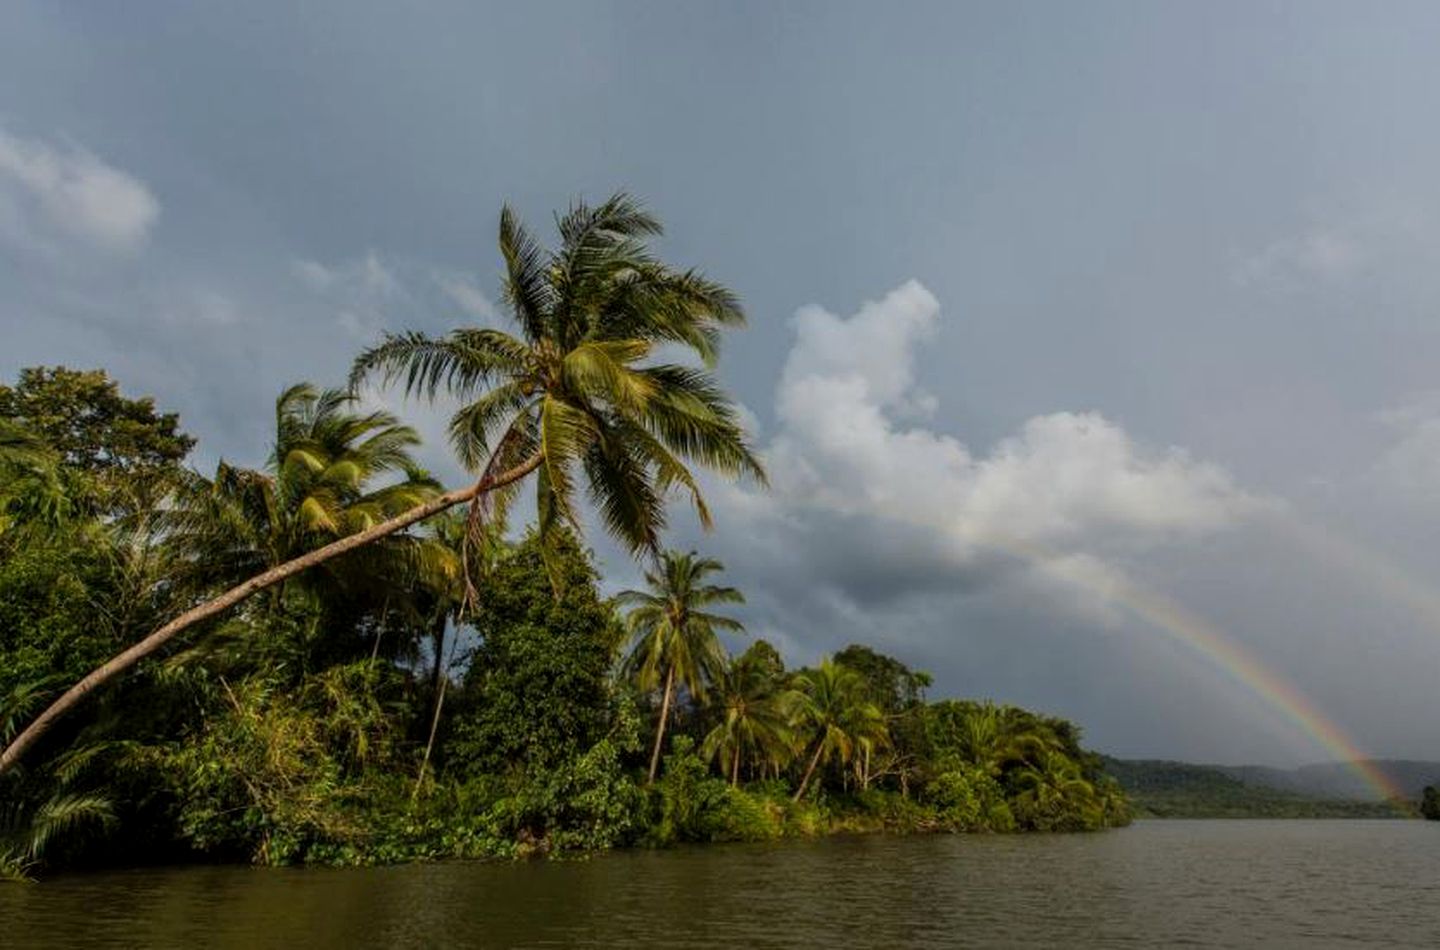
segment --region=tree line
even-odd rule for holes
[[[660,223],[620,194],[597,206],[577,204],[557,218],[558,248],[544,248],[507,209],[499,219],[505,302],[516,331],[466,326],[444,335],[392,334],[358,356],[346,387],[295,384],[276,398],[271,453],[256,467],[223,460],[207,475],[186,464],[196,441],[151,400],[128,398],[104,372],[35,366],[0,391],[0,851],[0,868],[17,877],[45,868],[122,861],[142,842],[155,858],[342,863],[599,848],[680,840],[750,839],[851,827],[982,830],[1098,828],[1125,820],[1124,800],[1069,723],[994,704],[925,701],[926,676],[860,645],[796,671],[764,640],[731,657],[724,644],[744,635],[725,607],[744,601],[711,558],[663,549],[667,499],[679,494],[710,524],[695,469],[764,481],[764,472],[714,371],[722,331],[745,320],[734,294],[696,271],[669,268],[648,249]],[[473,481],[449,491],[416,462],[417,433],[393,414],[364,407],[366,384],[397,384],[410,396],[453,401],[448,440]],[[645,589],[606,598],[579,527],[582,499],[606,530],[647,566]],[[534,488],[534,523],[512,533],[509,507],[523,486]]]

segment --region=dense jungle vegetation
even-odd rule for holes
[[[712,375],[721,330],[744,322],[733,294],[698,273],[667,268],[646,247],[660,225],[624,195],[558,217],[559,249],[545,249],[506,210],[499,226],[506,303],[517,332],[468,326],[441,337],[394,334],[360,355],[346,387],[295,384],[277,397],[269,458],[198,471],[188,463],[196,443],[175,415],[124,393],[104,372],[35,366],[0,391],[0,874],[20,879],[53,868],[184,860],[343,864],[557,852],[870,830],[1018,831],[1095,829],[1128,821],[1125,798],[1069,722],[986,702],[926,700],[927,675],[859,644],[806,668],[792,668],[768,642],[748,639],[730,609],[744,600],[712,559],[663,547],[666,502],[680,494],[709,522],[693,468],[764,480],[731,403]],[[476,481],[449,492],[416,463],[417,433],[392,414],[367,408],[358,394],[371,382],[458,405],[449,425],[452,449]],[[599,523],[646,567],[646,587],[607,597],[576,516],[583,496]],[[509,504],[523,485],[534,487],[534,523],[511,530]]]

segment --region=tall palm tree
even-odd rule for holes
[[[722,672],[726,658],[717,630],[742,631],[744,626],[733,619],[706,610],[715,605],[744,603],[744,597],[736,588],[707,584],[706,578],[724,569],[721,563],[713,559],[700,557],[694,552],[665,551],[660,554],[655,571],[645,573],[649,591],[627,590],[617,596],[617,603],[629,609],[625,620],[633,642],[626,666],[642,689],[663,691],[648,777],[652,784],[657,774],[665,731],[677,685],[686,689],[694,698],[703,699],[707,683]]]
[[[738,785],[742,759],[746,754],[769,763],[783,764],[791,746],[788,710],[778,683],[761,664],[753,661],[748,653],[729,664],[716,678],[710,691],[712,703],[722,718],[707,734],[702,745],[702,754],[718,763],[733,787]]]
[[[849,763],[864,743],[880,743],[887,734],[885,717],[877,705],[865,698],[864,682],[858,673],[827,658],[816,667],[803,670],[798,674],[791,696],[793,722],[799,733],[810,737],[805,744],[813,746],[813,752],[792,801],[797,802],[803,797],[818,766],[834,760],[843,765]]]
[[[635,551],[653,548],[664,523],[664,497],[672,488],[688,492],[704,524],[710,519],[690,465],[696,463],[728,476],[748,474],[763,482],[763,471],[744,435],[733,404],[708,371],[716,357],[722,328],[743,325],[743,314],[733,293],[693,271],[675,271],[650,255],[645,240],[661,232],[659,221],[621,193],[595,207],[577,204],[559,219],[560,248],[548,251],[531,236],[507,207],[500,213],[499,244],[505,264],[504,297],[520,335],[489,328],[462,328],[438,338],[416,333],[391,336],[357,358],[351,380],[355,388],[375,374],[388,381],[403,379],[407,393],[436,397],[442,389],[463,403],[450,422],[450,440],[477,480],[271,568],[186,611],[75,683],[0,753],[0,774],[7,770],[51,725],[95,689],[155,652],[180,633],[287,579],[462,503],[501,502],[529,475],[537,472],[537,503],[542,530],[573,514],[578,470],[607,527]],[[658,347],[691,352],[703,366],[659,362],[652,357]]]

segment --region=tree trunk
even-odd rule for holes
[[[454,490],[361,532],[347,536],[268,570],[181,614],[91,672],[72,686],[17,735],[0,754],[0,775],[12,768],[24,753],[64,715],[82,702],[89,693],[154,653],[176,636],[196,624],[221,614],[233,606],[306,570],[401,530],[456,505],[473,500],[487,492],[519,480],[537,469],[544,458],[535,455],[511,469],[479,480],[469,487]]]
[[[801,799],[818,764],[824,747],[824,739],[822,738],[817,745],[816,750],[805,772],[800,785],[792,798],[792,802],[797,803]]]
[[[444,700],[448,679],[444,677],[443,650],[447,617],[442,611],[437,624],[437,628],[432,634],[434,639],[433,648],[435,653],[431,677],[432,693],[434,704],[431,725],[419,773],[412,797],[412,802],[418,798],[428,766],[437,732]]]
[[[389,596],[387,595],[383,605],[377,626],[369,666],[372,671],[375,667],[378,659],[378,654],[385,625],[388,619]]]
[[[434,654],[431,676],[432,695],[437,695],[441,685],[443,670],[443,663],[442,658],[447,622],[447,616],[442,612],[437,624],[437,629],[432,633]]]
[[[657,775],[663,741],[671,700],[675,670],[672,663],[667,674],[665,684],[660,717],[650,764],[647,784],[653,785]]]
[[[733,754],[731,777],[731,783],[732,787],[738,787],[741,753],[739,742],[737,741],[736,747]]]
[[[437,695],[428,738],[417,780],[412,796],[412,802],[418,799],[428,767],[438,729],[448,678],[441,681]]]

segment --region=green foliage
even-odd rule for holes
[[[654,843],[768,840],[782,835],[785,809],[780,801],[750,794],[713,777],[704,760],[696,753],[693,741],[688,736],[680,735],[672,738],[670,753],[665,757],[663,774],[656,786],[659,799],[659,820],[652,834]]]
[[[284,864],[304,860],[315,845],[356,844],[366,833],[354,812],[372,794],[366,778],[371,769],[394,763],[395,729],[379,699],[380,674],[366,664],[335,668],[308,679],[296,694],[258,676],[234,685],[221,682],[226,704],[189,737],[157,754],[179,804],[178,830],[196,849],[225,856],[245,856],[259,863]]]
[[[574,537],[563,533],[544,539],[533,533],[492,569],[477,608],[469,620],[480,642],[470,655],[469,668],[453,719],[453,736],[447,745],[450,767],[459,775],[544,772],[581,757],[610,728],[613,714],[610,679],[620,629],[611,607],[598,596],[596,571]],[[559,593],[551,586],[551,571],[558,571]],[[542,545],[551,546],[550,556],[541,552]]]
[[[707,609],[719,605],[744,603],[743,595],[735,588],[705,583],[707,577],[724,569],[720,562],[689,552],[667,551],[660,553],[656,570],[645,573],[648,590],[625,590],[616,599],[627,609],[626,626],[632,640],[625,668],[642,690],[662,692],[648,777],[653,782],[657,772],[664,737],[677,691],[684,688],[696,700],[704,700],[709,684],[721,676],[728,658],[718,636],[718,631],[742,632],[741,623]]]
[[[808,762],[794,796],[796,801],[803,798],[817,767],[832,762],[842,766],[855,762],[858,770],[867,762],[874,749],[888,744],[889,737],[884,718],[878,706],[868,698],[866,684],[861,674],[827,658],[817,668],[801,670],[794,679],[794,688],[789,695],[793,723],[799,747],[807,750]]]
[[[756,769],[781,768],[793,758],[795,738],[791,721],[792,705],[782,686],[783,662],[770,644],[760,640],[716,676],[712,688],[710,708],[719,719],[705,736],[701,753],[728,776],[732,786],[738,786],[743,766],[749,766],[752,774]]]
[[[487,327],[461,328],[439,338],[420,333],[392,335],[357,358],[352,374],[352,389],[376,373],[387,382],[403,380],[407,393],[435,397],[442,388],[463,401],[448,425],[452,446],[467,469],[495,473],[538,462],[536,503],[541,534],[562,523],[578,526],[576,496],[581,479],[605,527],[636,554],[654,552],[666,523],[665,497],[672,489],[688,493],[703,523],[709,525],[709,514],[690,466],[701,465],[728,476],[748,474],[762,481],[765,475],[745,436],[733,403],[711,375],[722,328],[744,325],[744,315],[733,292],[694,271],[674,271],[651,254],[646,241],[662,232],[660,222],[631,197],[620,192],[597,206],[577,203],[558,219],[559,248],[545,249],[506,206],[500,218],[499,245],[505,265],[504,298],[517,334]],[[665,347],[687,351],[706,367],[655,362],[656,351]],[[501,490],[502,502],[515,488]]]
[[[117,384],[102,370],[78,371],[59,366],[23,368],[14,387],[0,386],[0,418],[14,420],[39,435],[62,456],[65,465],[90,471],[117,471],[128,475],[145,474],[180,463],[196,441],[178,430],[179,420],[175,413],[157,413],[153,398],[130,399],[121,395]]]
[[[1440,821],[1440,791],[1434,786],[1426,786],[1423,791],[1420,810],[1422,817],[1428,820]]]
[[[179,430],[178,415],[157,412],[152,398],[130,399],[121,394],[117,385],[103,370],[79,371],[57,366],[23,368],[14,387],[0,385],[0,417],[39,438],[56,454],[78,491],[95,511],[110,514],[138,509],[157,501],[196,441]]]
[[[109,565],[102,552],[70,533],[17,546],[0,559],[0,693],[46,677],[69,683],[117,650],[119,643],[113,631],[96,622],[103,602],[114,587]]]
[[[622,764],[622,756],[638,747],[632,736],[621,742],[607,737],[570,760],[554,763],[550,768],[525,775],[495,807],[496,830],[510,840],[518,842],[522,854],[534,851],[589,851],[612,848],[633,841],[644,825],[645,795]]]

